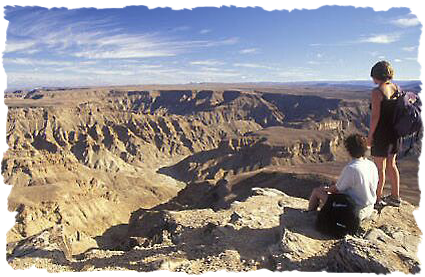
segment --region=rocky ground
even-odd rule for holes
[[[8,105],[7,140],[9,147],[2,160],[2,174],[6,184],[14,186],[8,200],[9,211],[17,211],[16,224],[7,234],[7,260],[13,268],[27,268],[33,265],[52,271],[86,271],[106,269],[149,271],[160,269],[198,273],[217,270],[244,271],[265,268],[272,270],[286,270],[370,272],[417,272],[419,262],[416,256],[420,233],[412,214],[419,202],[417,171],[419,149],[399,162],[403,177],[402,194],[406,196],[401,209],[386,207],[379,216],[366,223],[361,234],[341,240],[331,240],[314,231],[314,213],[303,213],[311,190],[315,187],[333,182],[348,159],[341,143],[345,135],[354,132],[366,132],[368,124],[368,99],[360,96],[344,99],[335,95],[319,97],[310,92],[306,95],[251,90],[200,90],[188,89],[170,90],[126,88],[109,88],[44,91],[19,95],[7,95],[4,102]]]
[[[64,225],[57,225],[16,244],[10,244],[7,259],[12,268],[27,268],[33,265],[51,272],[72,271],[121,270],[149,271],[162,269],[193,274],[222,270],[235,271],[246,271],[264,268],[275,271],[297,270],[302,271],[355,272],[389,273],[396,271],[407,273],[416,273],[420,271],[417,249],[421,234],[412,215],[414,207],[405,201],[400,208],[386,207],[372,219],[363,223],[361,232],[355,236],[348,236],[339,240],[332,239],[316,231],[314,224],[316,213],[305,211],[308,203],[306,199],[289,196],[279,190],[267,188],[253,188],[249,197],[243,202],[235,201],[226,209],[151,210],[139,210],[132,214],[128,224],[113,226],[103,234],[100,247],[88,250],[78,255],[71,255],[69,244],[64,235]]]

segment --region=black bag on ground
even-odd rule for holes
[[[358,217],[355,212],[355,204],[351,197],[345,194],[330,194],[326,202],[319,212],[316,221],[316,226],[319,231],[323,233],[331,236],[337,238],[341,238],[348,234],[354,234],[359,230],[360,221]]]

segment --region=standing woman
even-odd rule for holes
[[[368,137],[368,144],[371,148],[371,154],[378,169],[379,179],[376,195],[377,199],[376,204],[380,206],[388,204],[394,206],[400,206],[399,186],[400,182],[399,172],[396,163],[396,156],[400,148],[401,139],[397,137],[393,127],[393,116],[396,100],[391,98],[398,90],[398,86],[392,83],[394,71],[391,65],[386,61],[380,61],[373,66],[371,70],[371,76],[374,82],[378,86],[372,90],[371,99],[371,114],[370,127]],[[382,195],[386,177],[386,173],[390,180],[391,184],[391,195],[383,199]]]

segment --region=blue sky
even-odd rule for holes
[[[371,66],[378,60],[385,59],[393,63],[396,71],[396,79],[401,80],[419,79],[420,66],[417,60],[420,34],[422,25],[408,8],[394,8],[387,11],[375,11],[371,8],[360,8],[336,6],[327,6],[314,10],[266,11],[261,8],[240,8],[232,7],[210,8],[196,8],[192,10],[173,10],[169,8],[158,8],[150,10],[143,6],[134,6],[121,9],[48,9],[40,7],[20,7],[6,6],[5,19],[9,21],[6,46],[3,56],[3,63],[8,79],[8,87],[115,85],[140,84],[169,84],[195,82],[249,82],[272,81],[278,82],[332,80],[368,80]]]

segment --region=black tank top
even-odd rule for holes
[[[378,140],[391,140],[397,138],[393,125],[393,119],[396,102],[397,98],[392,98],[388,99],[380,89],[383,96],[383,98],[380,104],[380,115],[377,127],[374,133],[374,138]],[[395,91],[393,95],[397,93]],[[398,86],[397,89],[398,91]]]

